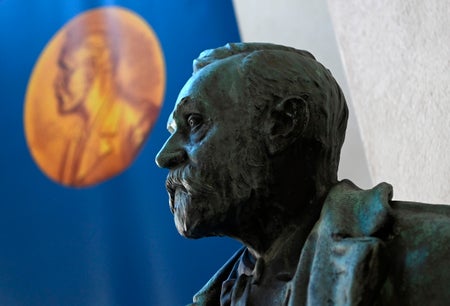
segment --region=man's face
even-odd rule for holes
[[[228,226],[237,221],[240,209],[249,199],[254,188],[255,165],[249,167],[249,159],[256,164],[263,151],[261,143],[253,133],[252,122],[253,115],[248,102],[244,100],[243,81],[238,73],[236,60],[232,58],[208,65],[193,76],[181,90],[174,109],[168,121],[168,129],[171,135],[157,156],[156,161],[159,166],[170,170],[166,185],[170,199],[170,207],[174,215],[175,223],[180,234],[193,238],[205,236],[226,234]]]
[[[74,50],[63,50],[58,60],[59,72],[55,81],[55,91],[58,102],[58,108],[61,113],[69,113],[76,110],[83,103],[87,96],[93,80],[94,74],[92,64],[90,64],[88,60],[89,56],[87,48],[82,46]]]

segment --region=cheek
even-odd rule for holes
[[[85,94],[88,89],[90,85],[89,82],[89,78],[87,78],[86,70],[82,69],[77,69],[72,75],[70,79],[69,85],[69,89],[71,93],[75,96],[81,96]]]
[[[258,176],[262,175],[260,170],[265,167],[265,152],[260,143],[256,139],[252,139],[251,135],[241,135],[236,132],[231,134],[228,130],[221,133],[218,131],[198,144],[192,146],[188,149],[189,161],[192,168],[191,177],[194,178],[196,189],[219,195],[222,201],[226,203],[238,203],[248,199],[253,189],[256,189],[260,185]]]
[[[227,162],[226,167],[229,178],[227,178],[230,189],[229,193],[234,197],[236,201],[245,202],[250,196],[253,190],[257,189],[259,186],[258,182],[261,175],[263,174],[260,170],[265,168],[264,151],[256,141],[248,138],[241,138],[236,140],[236,145],[235,150],[229,151],[226,157]]]

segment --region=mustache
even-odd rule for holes
[[[191,196],[199,197],[200,196],[209,194],[214,193],[215,189],[211,185],[206,182],[202,181],[194,176],[193,166],[187,165],[186,166],[180,167],[170,171],[167,177],[166,182],[166,188],[169,194],[169,198],[172,210],[173,208],[173,203],[176,190],[179,189],[184,192]]]

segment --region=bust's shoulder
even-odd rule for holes
[[[392,228],[389,237],[386,241],[386,256],[388,264],[388,275],[381,291],[381,296],[388,297],[383,304],[391,305],[443,305],[450,300],[450,292],[448,288],[450,281],[450,206],[398,201],[390,201],[392,220]]]
[[[387,243],[396,247],[408,248],[408,251],[415,250],[415,254],[422,253],[429,253],[428,256],[435,256],[440,253],[446,257],[445,263],[450,267],[450,205],[442,205],[397,201],[390,201],[392,224],[391,236]]]
[[[325,226],[332,228],[335,232],[340,230],[349,236],[355,237],[362,236],[379,236],[377,232],[390,232],[395,235],[406,235],[406,232],[423,232],[421,236],[438,235],[450,238],[450,233],[447,229],[450,225],[450,205],[442,205],[392,200],[393,188],[390,184],[383,182],[372,188],[365,190],[360,188],[348,180],[343,180],[334,186],[330,191],[325,201],[322,211],[320,223],[324,223]]]
[[[447,288],[450,284],[450,206],[400,201],[392,201],[392,186],[386,183],[379,184],[373,188],[365,190],[361,189],[348,180],[340,182],[331,189],[323,207],[321,217],[316,228],[316,241],[314,250],[318,255],[317,248],[323,245],[329,250],[336,244],[341,244],[345,242],[348,248],[356,249],[366,243],[375,241],[373,252],[376,256],[363,257],[365,253],[357,254],[371,267],[379,272],[377,279],[380,285],[379,305],[444,305],[450,301],[450,292]],[[325,252],[321,261],[335,261],[334,255]],[[355,263],[359,257],[352,256],[346,264]],[[366,277],[359,273],[354,278],[360,282]],[[319,239],[328,243],[319,244]],[[327,277],[334,273],[326,273]]]
[[[446,264],[450,273],[450,205],[442,205],[397,201],[390,201],[391,208],[392,224],[391,237],[387,240],[387,244],[392,254],[393,250],[405,249],[402,253],[409,253],[405,256],[405,265],[425,263],[427,261],[433,260],[434,262],[429,264],[438,264],[434,260],[439,257],[443,259],[442,264]]]
[[[426,219],[435,218],[443,218],[448,220],[450,217],[450,205],[438,204],[432,204],[415,202],[403,201],[390,201],[390,207],[391,205],[393,215],[398,218],[408,220],[411,218],[422,218]]]

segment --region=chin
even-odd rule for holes
[[[183,214],[176,212],[174,215],[174,219],[175,225],[179,234],[187,238],[196,239],[213,235],[207,233],[209,232],[203,227],[199,224],[201,223],[199,219],[194,217],[190,218]]]
[[[203,202],[192,201],[192,196],[181,188],[177,188],[171,197],[171,201],[170,205],[174,218],[175,225],[179,234],[187,238],[191,238],[195,239],[207,236],[207,232],[202,224],[204,224],[205,219],[208,219],[207,214],[209,207],[201,204]]]
[[[220,219],[213,216],[207,216],[203,214],[197,209],[189,213],[189,211],[183,211],[177,210],[174,214],[174,219],[175,225],[179,234],[187,238],[194,239],[213,236],[223,236],[219,230],[220,225],[216,223],[212,224],[211,221]]]

